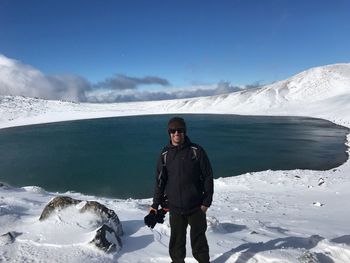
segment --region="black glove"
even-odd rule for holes
[[[158,220],[157,221],[157,216],[155,212],[155,211],[151,210],[153,211],[150,211],[148,215],[144,217],[144,221],[145,225],[146,225],[151,228],[153,229],[156,224]]]
[[[160,209],[158,209],[157,212],[156,217],[157,223],[164,223],[164,219],[167,212],[168,211],[162,208]]]

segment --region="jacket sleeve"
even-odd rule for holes
[[[204,149],[202,147],[201,149],[199,159],[200,163],[200,167],[202,175],[203,185],[203,192],[204,190],[202,205],[207,206],[205,207],[210,207],[212,201],[214,189],[213,178],[213,173],[211,165],[208,157]]]
[[[153,199],[153,203],[151,207],[155,209],[158,209],[158,206],[162,203],[164,195],[164,191],[166,182],[166,176],[165,167],[163,167],[162,156],[161,154],[160,156],[157,163],[156,172],[155,185]]]

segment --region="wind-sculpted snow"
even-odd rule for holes
[[[350,263],[350,235],[349,231],[350,211],[350,164],[349,160],[341,166],[327,171],[298,170],[282,171],[265,171],[245,174],[235,177],[216,179],[214,184],[215,190],[213,205],[207,211],[208,233],[211,261],[217,263],[229,262],[246,263],[257,262],[262,263],[279,262],[308,263],[321,262]],[[326,119],[350,128],[350,64],[340,64],[316,68],[303,72],[287,80],[278,82],[258,89],[242,91],[219,96],[167,101],[111,104],[83,104],[6,96],[0,97],[0,128],[37,123],[78,119],[114,116],[171,113],[205,113],[306,116]],[[55,217],[45,223],[46,231],[42,231],[37,222],[42,210],[48,201],[58,195],[36,187],[13,188],[0,183],[0,262],[169,262],[168,249],[170,230],[168,215],[163,224],[157,224],[153,231],[143,224],[143,218],[146,214],[152,199],[136,200],[119,200],[89,196],[78,193],[65,193],[65,195],[81,200],[95,200],[115,211],[122,222],[124,233],[122,238],[123,247],[119,254],[106,254],[87,244],[91,235],[81,230],[90,225],[94,218],[86,220],[82,219],[81,228],[62,223],[66,230],[72,229],[72,238],[57,233]],[[188,239],[186,262],[195,262],[190,253],[190,243]],[[350,135],[347,135],[347,144],[349,147]]]

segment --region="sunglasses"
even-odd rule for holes
[[[167,130],[169,131],[168,132],[172,134],[175,134],[177,130],[178,133],[185,133],[185,129],[183,128],[171,128]]]

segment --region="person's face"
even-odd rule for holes
[[[170,130],[169,128],[169,133],[172,145],[177,146],[183,143],[184,141],[185,136],[185,132],[184,128],[171,128]]]

